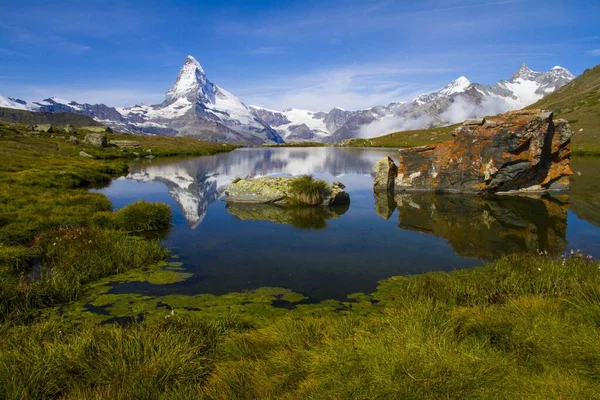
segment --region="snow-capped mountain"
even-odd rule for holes
[[[496,114],[528,106],[574,79],[573,75],[565,68],[557,66],[545,72],[532,71],[524,64],[507,80],[502,80],[493,85],[484,85],[471,82],[463,75],[440,90],[421,95],[409,101],[392,103],[361,110],[345,110],[336,107],[328,112],[318,112],[296,109],[276,111],[257,106],[246,106],[240,99],[209,80],[201,66],[195,58],[188,55],[174,84],[167,92],[164,101],[157,105],[138,105],[126,108],[116,108],[101,104],[83,104],[54,97],[38,102],[28,103],[22,100],[0,96],[0,107],[55,112],[71,112],[88,116],[119,131],[173,136],[178,135],[196,137],[212,141],[246,144],[279,143],[286,141],[316,141],[334,143],[353,137],[373,137],[396,131],[427,128],[459,122],[466,119]]]
[[[136,106],[128,108],[117,108],[118,112],[135,126],[141,128],[163,128],[175,130],[178,135],[196,137],[211,141],[250,144],[273,143],[283,142],[282,138],[266,123],[252,114],[249,108],[236,96],[208,80],[203,69],[198,61],[193,56],[188,56],[174,84],[167,92],[164,102],[158,105],[146,106]]]
[[[251,104],[250,108],[254,115],[267,123],[272,127],[283,137],[285,141],[322,141],[330,132],[326,125],[325,120],[327,113],[321,112],[314,112],[306,110],[296,109],[287,109],[281,112],[267,109],[259,106],[252,106]]]
[[[126,108],[115,108],[100,104],[93,105],[74,102],[52,97],[39,102],[27,103],[22,100],[0,97],[0,106],[38,111],[61,112],[71,112],[89,116],[120,131],[135,133],[145,133],[174,136],[175,135],[201,138],[210,141],[246,144],[279,143],[284,142],[274,129],[251,113],[250,109],[234,95],[208,80],[199,62],[193,56],[187,56],[174,84],[167,92],[165,99],[160,105],[138,105]]]
[[[534,103],[543,97],[573,80],[574,76],[565,68],[557,66],[546,72],[534,72],[524,64],[506,81],[502,80],[494,85],[484,85],[470,82],[466,77],[462,76],[438,91],[422,95],[408,102],[394,102],[386,106],[380,106],[358,112],[347,112],[337,117],[341,122],[346,118],[342,126],[328,136],[325,141],[331,143],[354,137],[374,137],[396,131],[427,128],[460,122],[466,119],[498,114],[511,110],[522,108]]]
[[[335,143],[348,138],[359,137],[374,137],[395,131],[427,128],[459,122],[466,119],[501,113],[527,106],[571,81],[574,77],[567,69],[557,66],[546,72],[534,72],[524,64],[507,81],[503,80],[494,85],[484,85],[473,83],[463,75],[438,91],[424,94],[405,102],[393,102],[385,106],[378,106],[368,109],[351,111],[335,108],[327,113],[298,110],[287,110],[279,112],[255,106],[250,107],[254,114],[275,128],[286,141],[296,141],[311,140]]]
[[[16,109],[28,110],[29,108],[28,104],[25,101],[17,99],[6,97],[0,95],[0,107]]]

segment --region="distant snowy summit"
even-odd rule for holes
[[[409,101],[391,103],[386,106],[381,105],[362,110],[344,110],[337,107],[327,112],[319,112],[297,109],[277,111],[257,106],[247,106],[237,97],[209,80],[199,62],[193,56],[187,56],[174,84],[167,92],[163,103],[155,105],[140,105],[124,108],[116,108],[101,104],[84,104],[52,97],[39,102],[28,103],[22,100],[0,96],[0,107],[55,112],[71,112],[88,116],[121,131],[172,136],[176,135],[201,138],[210,141],[245,144],[280,143],[284,141],[313,141],[331,143],[354,137],[374,137],[395,131],[427,128],[459,122],[465,119],[497,114],[528,106],[573,80],[574,76],[565,68],[557,66],[545,72],[534,72],[524,64],[507,80],[502,80],[492,86],[473,83],[463,75],[438,91],[421,95]]]
[[[571,81],[575,78],[567,69],[557,66],[546,72],[534,72],[524,64],[507,80],[502,80],[493,85],[484,85],[472,82],[463,75],[438,91],[424,94],[405,102],[393,102],[385,106],[376,106],[369,109],[348,111],[336,107],[327,113],[292,109],[279,112],[255,106],[249,106],[256,115],[271,125],[287,141],[310,140],[337,143],[345,139],[357,137],[375,137],[395,131],[430,128],[460,122],[466,119],[498,114],[511,110],[526,107]]]

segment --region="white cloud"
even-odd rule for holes
[[[373,65],[353,65],[346,67],[319,71],[311,74],[276,78],[266,82],[253,82],[252,86],[231,89],[248,104],[255,104],[273,109],[298,108],[319,111],[328,111],[336,106],[347,109],[362,109],[414,97],[419,94],[437,88],[437,85],[409,83],[415,75],[433,75],[448,72],[448,69],[436,68],[404,68],[395,66]]]
[[[592,49],[594,50],[590,50],[586,52],[587,55],[594,56],[600,56],[600,49]]]
[[[358,136],[362,138],[371,138],[380,136],[399,131],[404,131],[427,128],[434,122],[434,119],[428,115],[423,115],[416,119],[408,120],[402,117],[390,117],[382,119],[361,127],[359,131]]]
[[[510,109],[510,107],[502,98],[485,98],[481,104],[475,105],[467,101],[461,97],[457,97],[447,110],[441,114],[438,121],[428,115],[423,115],[415,119],[408,120],[403,117],[391,117],[383,119],[361,127],[359,131],[359,137],[370,138],[380,136],[394,132],[428,128],[435,122],[443,121],[444,123],[451,124],[458,123],[468,119],[500,114]]]

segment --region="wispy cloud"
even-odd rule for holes
[[[258,104],[275,109],[281,109],[291,107],[327,111],[336,106],[349,109],[369,108],[378,105],[413,97],[426,91],[437,88],[437,85],[411,83],[413,76],[420,75],[431,75],[447,73],[451,70],[445,68],[413,67],[402,67],[381,65],[363,64],[318,71],[312,74],[279,77],[265,82],[256,82],[254,85],[238,88],[233,91],[249,104]]]
[[[247,50],[244,52],[245,54],[256,55],[264,55],[277,54],[281,53],[285,51],[285,48],[280,46],[266,46],[262,47],[259,47]]]
[[[587,51],[586,54],[592,56],[600,56],[600,47],[599,49],[595,49]]]

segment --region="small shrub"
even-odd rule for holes
[[[170,225],[171,219],[171,210],[168,205],[161,203],[152,203],[144,201],[138,201],[114,212],[104,212],[96,213],[93,217],[92,222],[94,226],[107,229],[114,229],[131,232],[154,231],[167,229]]]
[[[294,196],[294,200],[301,204],[312,206],[316,206],[322,203],[329,190],[328,185],[324,180],[315,180],[312,175],[304,175],[295,179],[291,183],[291,191]]]

